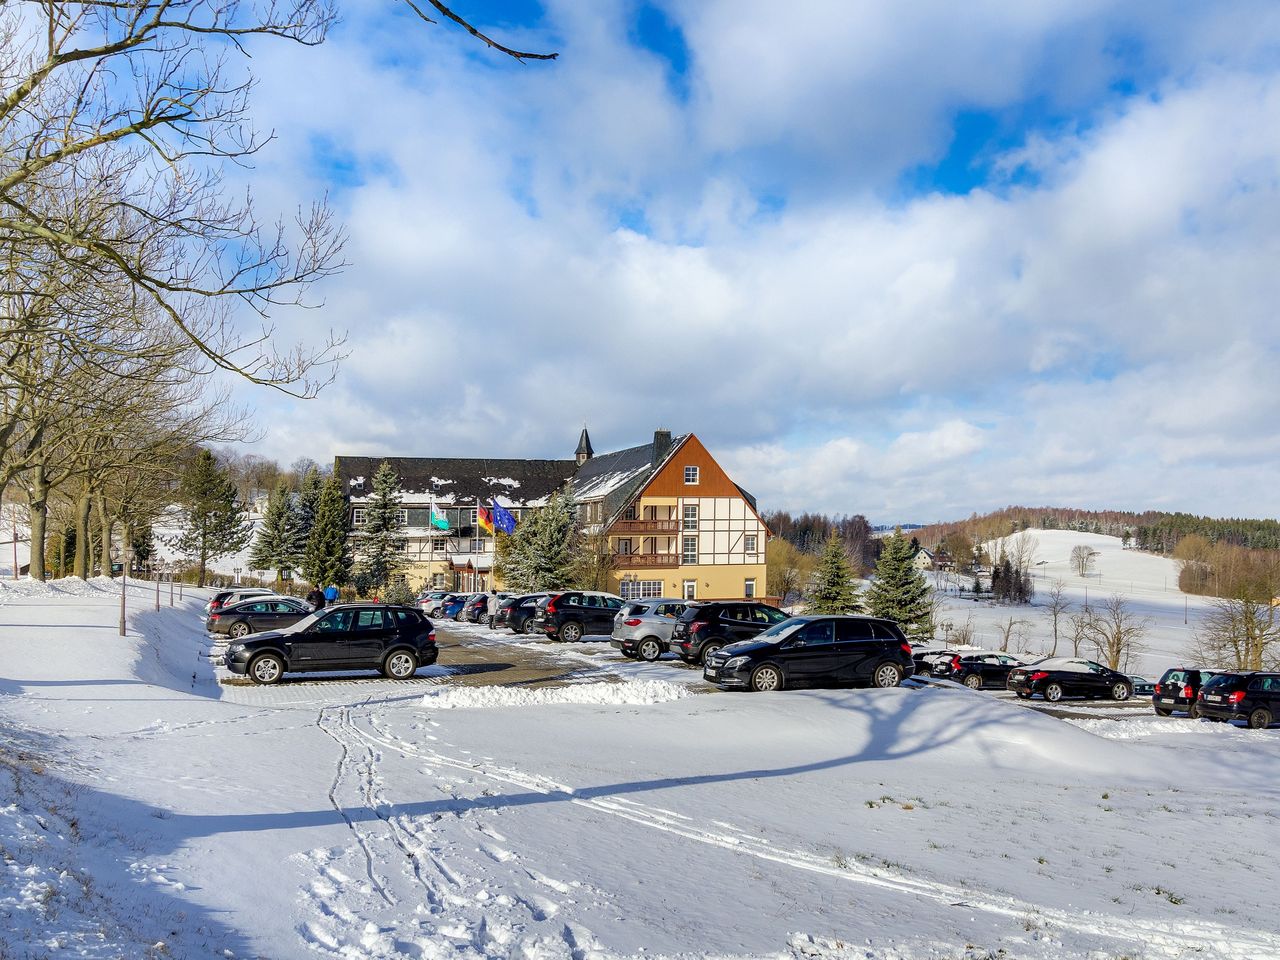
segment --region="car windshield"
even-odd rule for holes
[[[764,640],[780,640],[790,635],[800,628],[811,622],[809,618],[791,618],[775,625],[760,633],[757,639]]]
[[[311,613],[291,625],[281,628],[280,632],[285,633],[297,633],[305,630],[317,621],[324,612],[323,608],[322,610]]]

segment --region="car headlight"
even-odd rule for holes
[[[728,659],[723,665],[723,669],[734,670],[740,669],[748,663],[749,658],[745,656],[739,656]]]
[[[238,643],[229,647],[228,652],[230,654],[237,654],[242,652],[246,649],[246,645],[242,643]]]

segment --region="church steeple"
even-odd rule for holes
[[[586,425],[584,423],[576,453],[576,463],[581,466],[591,459],[594,453],[590,440]]]

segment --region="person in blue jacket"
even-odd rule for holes
[[[327,603],[332,603],[336,601],[340,595],[336,585],[330,584],[323,591]]]

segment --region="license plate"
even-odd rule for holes
[[[1218,695],[1209,695],[1205,697],[1206,700],[1216,702],[1221,702],[1225,697]]]
[[[716,671],[710,668],[704,668],[704,679],[715,679],[716,675]]]

